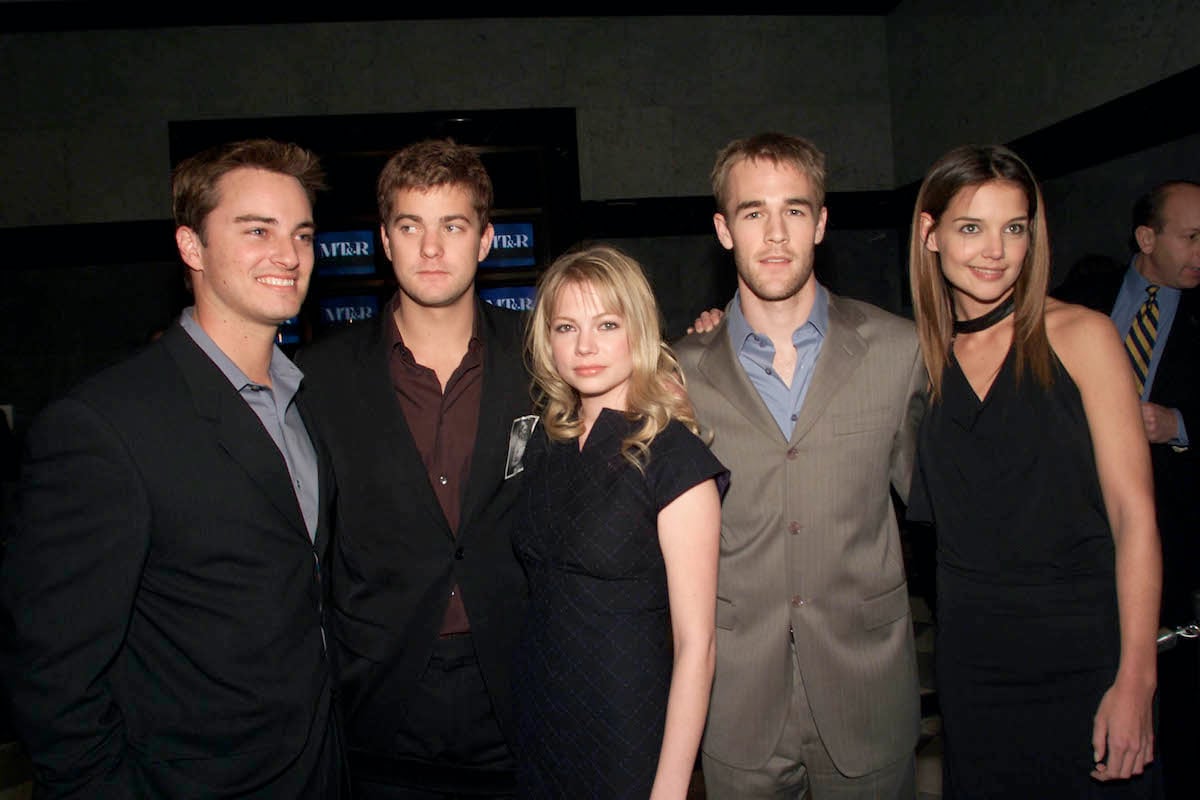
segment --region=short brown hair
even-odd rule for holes
[[[824,206],[826,172],[825,155],[809,140],[802,137],[773,132],[766,132],[733,141],[720,150],[711,173],[711,182],[714,199],[720,213],[726,213],[728,175],[734,166],[745,160],[764,161],[777,165],[791,166],[809,179],[816,196],[816,212]]]
[[[424,190],[447,185],[458,185],[466,189],[471,195],[481,229],[488,225],[493,201],[493,187],[489,174],[475,150],[449,139],[428,139],[408,145],[393,155],[381,170],[377,183],[377,199],[380,222],[386,227],[393,211],[393,196],[397,190],[411,189]]]
[[[297,178],[307,195],[310,203],[315,205],[317,191],[325,189],[325,177],[317,155],[299,145],[268,139],[248,139],[210,147],[181,161],[172,172],[172,208],[176,227],[187,227],[197,232],[201,242],[205,242],[204,221],[220,201],[217,185],[223,176],[238,168],[260,169]]]

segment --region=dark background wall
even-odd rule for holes
[[[818,252],[818,275],[835,290],[908,314],[903,258],[914,185],[934,157],[967,140],[1007,142],[1028,158],[1044,181],[1059,280],[1073,261],[1092,252],[1124,259],[1129,204],[1138,192],[1163,177],[1200,177],[1200,135],[1190,110],[1200,87],[1200,58],[1194,46],[1200,3],[1006,0],[979,11],[943,0],[793,4],[774,13],[733,16],[657,13],[652,6],[635,15],[587,14],[477,18],[393,17],[340,2],[336,12],[291,11],[283,18],[258,11],[123,11],[121,4],[43,0],[0,3],[0,304],[0,405],[10,405],[18,432],[47,400],[90,371],[129,352],[187,303],[171,238],[168,187],[173,128],[203,122],[249,125],[265,120],[345,118],[347,139],[362,135],[356,117],[431,115],[453,118],[568,108],[574,120],[569,198],[554,202],[561,228],[573,237],[606,239],[626,247],[644,262],[658,291],[671,335],[679,335],[698,310],[729,299],[733,269],[711,232],[707,177],[715,152],[731,138],[770,128],[808,135],[829,154],[830,236]],[[372,194],[369,179],[344,191]],[[404,145],[401,132],[380,151]]]

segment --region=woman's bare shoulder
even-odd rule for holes
[[[1075,373],[1073,366],[1085,367],[1090,364],[1100,366],[1110,365],[1115,361],[1123,367],[1123,348],[1114,325],[1107,315],[1084,306],[1048,298],[1045,309],[1046,332],[1050,345],[1069,372]]]

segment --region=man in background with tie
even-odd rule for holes
[[[1125,341],[1141,393],[1143,421],[1152,452],[1158,522],[1162,542],[1164,573],[1161,625],[1173,628],[1196,618],[1192,596],[1200,587],[1200,378],[1200,254],[1200,183],[1175,179],[1156,186],[1136,201],[1133,211],[1132,243],[1134,252],[1127,269],[1107,275],[1068,278],[1053,295],[1109,313]],[[1159,656],[1159,746],[1167,799],[1200,797],[1200,779],[1192,764],[1200,731],[1200,647],[1186,641]]]

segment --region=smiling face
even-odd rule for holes
[[[205,218],[202,232],[183,225],[175,233],[181,256],[191,271],[198,321],[213,336],[216,325],[228,329],[260,328],[273,338],[278,325],[299,313],[311,276],[314,262],[312,205],[301,183],[295,177],[256,168],[237,168],[226,173],[217,183],[219,202]]]
[[[966,186],[956,193],[937,222],[927,213],[921,213],[921,233],[926,249],[938,254],[941,271],[950,286],[957,319],[970,319],[986,313],[1009,295],[1022,271],[1029,246],[1029,206],[1024,189],[1011,181],[993,180],[982,184]]]
[[[714,226],[721,244],[733,252],[741,292],[767,302],[787,300],[803,293],[815,293],[812,277],[816,244],[823,240],[827,209],[817,206],[816,194],[808,177],[790,165],[763,160],[746,159],[734,165],[729,171],[726,191],[727,207],[714,216]]]
[[[391,262],[403,299],[427,307],[446,307],[471,302],[477,267],[490,250],[493,233],[492,225],[481,226],[472,195],[465,187],[455,184],[444,184],[425,189],[399,189],[394,192],[391,217],[381,227],[381,237],[385,253]]]
[[[597,292],[590,282],[570,282],[563,285],[556,295],[550,317],[550,340],[554,369],[565,382],[578,392],[586,417],[593,418],[602,407],[625,411],[627,393],[634,366],[625,320],[622,315],[606,311]]]
[[[1189,289],[1200,286],[1200,187],[1187,184],[1181,184],[1170,189],[1161,208],[1162,228],[1156,231],[1151,226],[1140,226],[1135,233],[1141,253],[1138,260],[1138,268],[1145,278],[1152,283],[1180,289]]]

